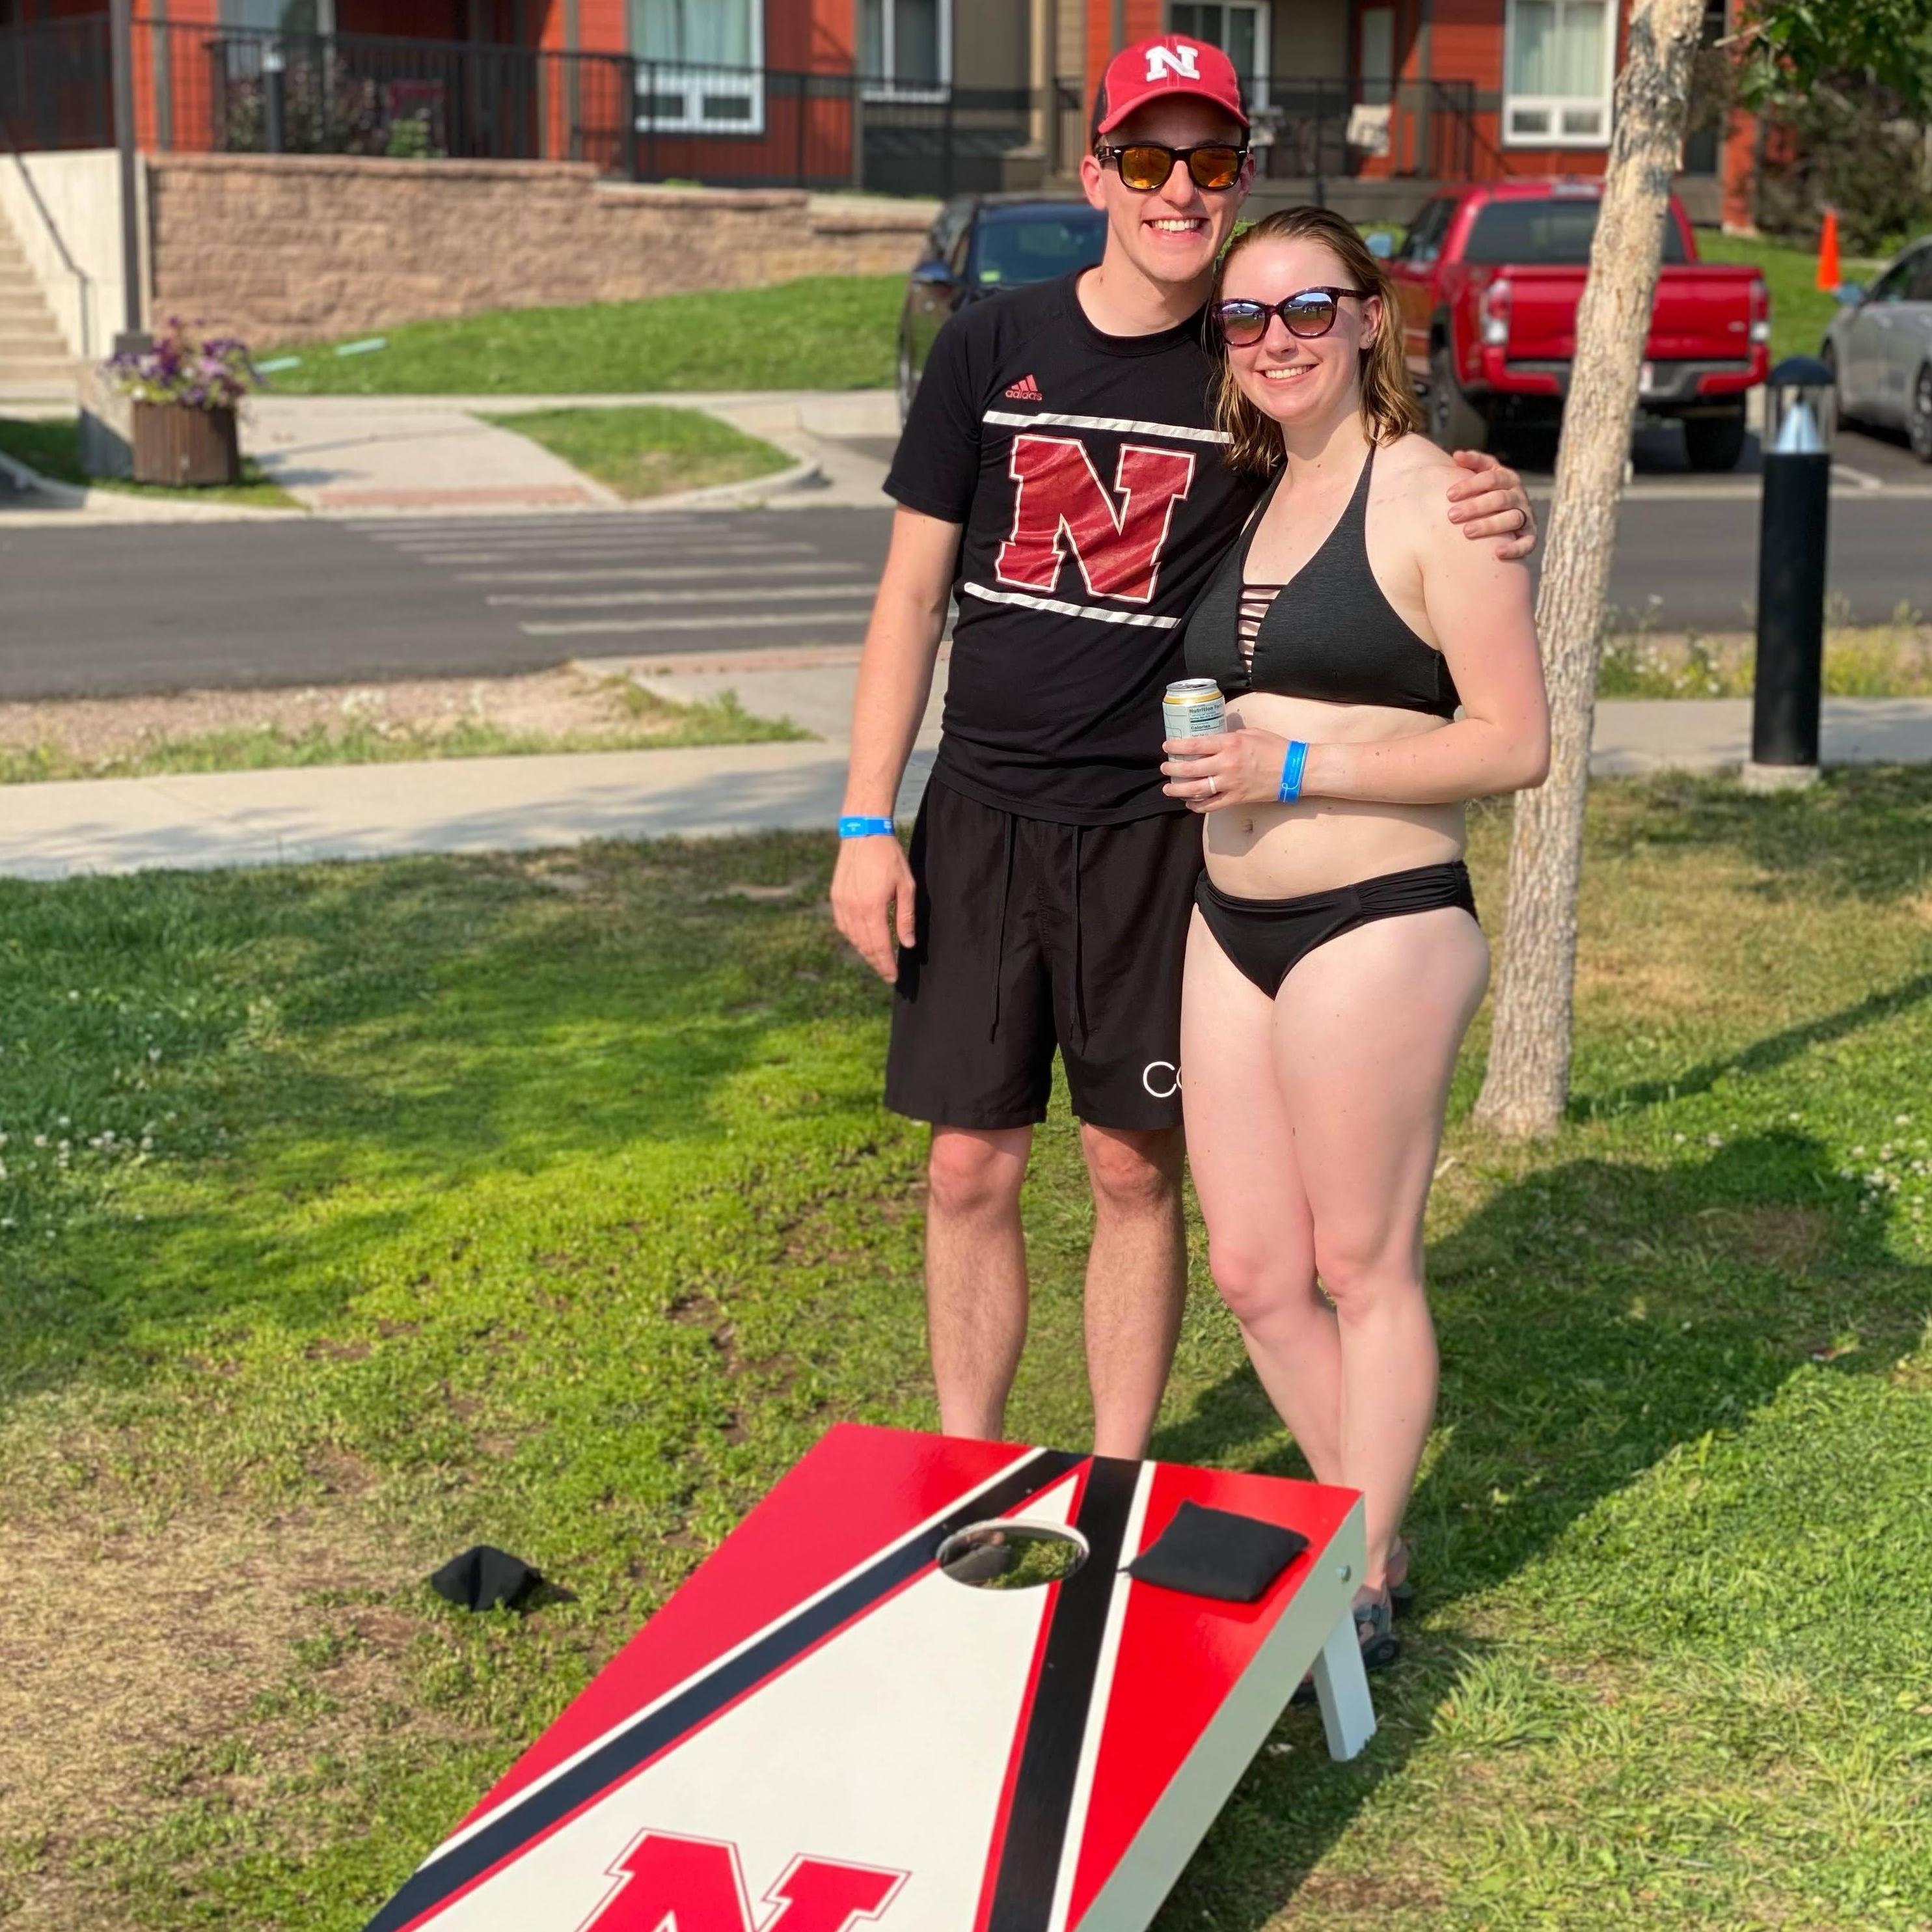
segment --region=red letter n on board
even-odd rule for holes
[[[848,1932],[859,1921],[877,1917],[898,1892],[904,1874],[807,1857],[796,1858],[765,1896],[770,1910],[754,1923],[735,1844],[646,1831],[613,1868],[621,1882],[582,1928],[582,1932]]]

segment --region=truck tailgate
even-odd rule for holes
[[[1660,272],[1645,356],[1653,361],[1744,361],[1750,354],[1751,287],[1754,270],[1722,265],[1686,264],[1664,267]],[[1574,356],[1576,316],[1587,272],[1578,267],[1503,267],[1492,272],[1495,279],[1507,278],[1510,284],[1508,357],[1512,362],[1569,362]]]

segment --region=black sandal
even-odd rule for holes
[[[1417,1594],[1408,1574],[1408,1550],[1406,1542],[1398,1539],[1394,1548],[1401,1552],[1404,1572],[1400,1582],[1390,1582],[1387,1586],[1392,1616],[1397,1620],[1405,1618],[1413,1612]]]
[[[1399,1660],[1402,1646],[1391,1631],[1392,1606],[1389,1601],[1378,1598],[1353,1606],[1352,1612],[1365,1670],[1384,1670]],[[1315,1700],[1316,1693],[1312,1673],[1305,1676],[1292,1695],[1290,1702],[1303,1704]]]

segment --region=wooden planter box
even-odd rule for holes
[[[134,482],[177,487],[208,486],[238,484],[242,479],[236,412],[232,408],[203,410],[178,404],[136,402],[133,410],[132,476]]]

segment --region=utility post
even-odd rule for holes
[[[132,0],[112,0],[110,16],[112,82],[119,172],[124,296],[124,326],[113,341],[116,355],[138,355],[152,346],[144,328],[137,157],[136,153],[133,64]]]

